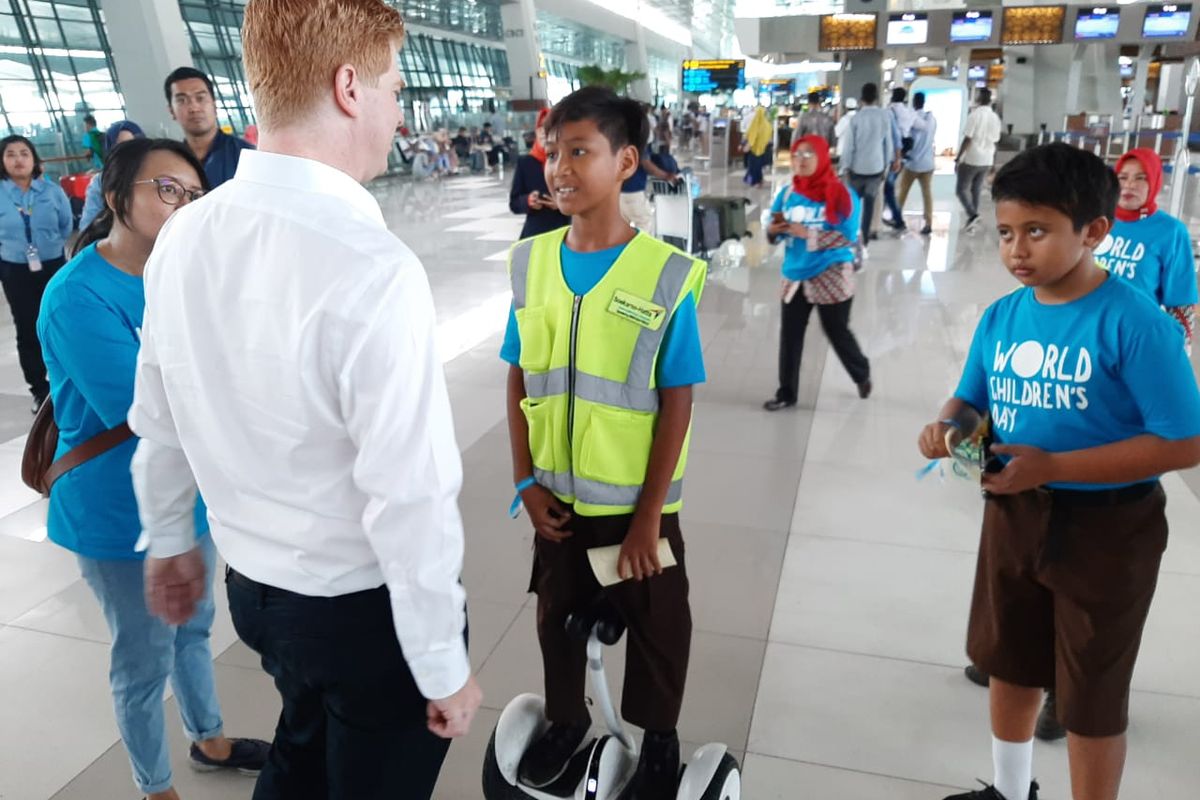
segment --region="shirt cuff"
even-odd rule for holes
[[[436,647],[433,651],[416,658],[405,658],[418,688],[424,697],[431,700],[442,700],[454,695],[466,685],[471,675],[471,669],[465,642],[461,636],[451,641]]]
[[[135,546],[135,552],[146,552],[147,556],[158,559],[169,558],[187,553],[196,547],[196,538],[195,531],[161,531],[153,533],[143,530]]]

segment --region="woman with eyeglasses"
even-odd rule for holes
[[[1116,218],[1110,234],[1096,251],[1097,261],[1113,275],[1128,281],[1161,306],[1182,327],[1187,347],[1191,347],[1195,330],[1195,311],[1198,300],[1196,269],[1191,238],[1187,225],[1158,207],[1157,199],[1163,183],[1163,165],[1156,151],[1140,148],[1131,150],[1119,159],[1115,168],[1120,188]]]
[[[44,178],[42,161],[33,143],[23,136],[10,136],[0,140],[0,281],[13,318],[19,362],[33,398],[33,412],[37,411],[49,392],[46,371],[36,333],[38,313],[47,282],[63,266],[65,245],[73,230],[74,218],[69,199],[60,186]]]
[[[164,718],[163,693],[170,678],[191,746],[188,756],[193,767],[203,771],[229,768],[256,775],[266,759],[268,744],[257,740],[226,738],[216,695],[209,638],[215,612],[211,586],[216,561],[203,503],[197,496],[192,517],[205,556],[209,588],[195,616],[183,626],[169,626],[148,612],[144,599],[143,554],[136,549],[141,529],[130,469],[137,439],[131,439],[67,472],[52,486],[48,519],[49,539],[76,554],[85,581],[98,599],[112,637],[110,682],[118,726],[132,765],[135,783],[150,800],[176,800]],[[75,255],[47,286],[37,330],[43,345],[55,418],[60,434],[57,457],[124,422],[132,401],[144,306],[143,270],[160,231],[172,214],[202,196],[207,188],[204,170],[184,144],[173,141],[142,138],[120,144],[110,153],[101,184],[107,207],[80,238]]]
[[[798,400],[799,374],[807,326],[814,306],[831,345],[856,386],[860,397],[866,399],[872,392],[870,365],[848,325],[855,286],[854,252],[862,210],[859,198],[839,180],[833,169],[827,141],[821,136],[798,137],[791,149],[793,180],[777,194],[771,209],[772,219],[766,234],[771,245],[786,239],[783,273],[779,371],[779,387],[774,397],[763,404],[768,412],[795,406]]]

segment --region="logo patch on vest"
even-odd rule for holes
[[[666,309],[658,305],[621,290],[616,290],[607,311],[650,330],[657,331],[661,326],[666,316]]]

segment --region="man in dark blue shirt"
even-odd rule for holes
[[[185,135],[186,144],[204,167],[210,186],[215,188],[232,178],[236,171],[241,150],[255,148],[247,142],[225,133],[218,127],[213,83],[207,75],[191,67],[181,67],[172,72],[165,81],[164,90],[172,117],[179,123]]]

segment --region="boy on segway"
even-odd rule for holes
[[[590,606],[602,592],[629,629],[622,717],[646,731],[630,796],[639,800],[674,799],[681,765],[677,726],[685,685],[692,627],[679,512],[692,412],[693,385],[706,380],[696,313],[707,265],[632,227],[620,216],[621,184],[636,171],[650,131],[638,102],[589,86],[560,101],[546,121],[546,181],[561,212],[573,218],[571,226],[517,243],[510,254],[513,306],[501,356],[509,365],[507,406],[516,488],[537,534],[531,587],[538,597],[538,633],[543,656],[548,730],[529,747],[519,765],[520,782],[535,789],[553,784],[588,735],[591,721],[585,699],[585,643],[571,638],[564,629],[567,616]],[[603,590],[589,563],[588,550],[619,544],[618,572],[623,581]],[[659,539],[667,543],[678,566],[663,569]]]

